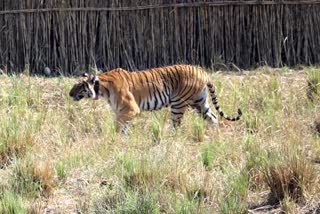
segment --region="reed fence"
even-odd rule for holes
[[[258,65],[283,66],[291,66],[299,64],[320,64],[320,0],[296,0],[292,1],[280,0],[267,1],[259,0],[206,0],[201,1],[189,0],[89,0],[14,0],[1,0],[0,5],[0,65],[11,71],[22,71],[26,65],[30,65],[32,73],[41,73],[45,67],[69,74],[76,74],[95,65],[99,68],[109,69],[117,67],[133,70],[179,63],[195,64],[209,67],[219,64],[232,64],[241,68],[250,68]]]

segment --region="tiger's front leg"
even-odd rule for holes
[[[121,112],[121,113],[117,115],[116,120],[116,131],[119,132],[124,133],[122,134],[127,134],[128,129],[128,125],[129,121],[130,121],[140,112],[130,110],[130,111]]]
[[[116,132],[118,133],[127,134],[128,132],[128,121],[124,122],[119,119],[117,119],[116,124]]]
[[[130,94],[127,98],[123,104],[121,109],[117,115],[116,118],[116,131],[119,132],[126,134],[127,134],[128,128],[128,124],[136,115],[140,113],[140,109],[134,100],[133,96]]]

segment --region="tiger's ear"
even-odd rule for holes
[[[90,80],[91,77],[92,76],[87,73],[83,73],[81,76],[81,80],[87,82]]]
[[[89,77],[89,74],[88,73],[84,73],[83,72],[82,77]]]

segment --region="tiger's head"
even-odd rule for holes
[[[82,99],[83,98],[87,98],[98,99],[99,89],[99,80],[96,76],[87,74],[88,73],[84,73],[82,76],[82,77],[78,82],[74,84],[69,93],[69,96],[73,98],[76,101],[78,101]]]

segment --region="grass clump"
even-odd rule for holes
[[[263,150],[252,141],[252,137],[249,135],[245,138],[244,144],[245,142],[246,161],[244,170],[247,173],[249,182],[249,189],[255,191],[255,190],[259,190],[263,188],[265,184],[265,175],[263,171],[263,169],[266,165],[268,160],[268,154],[267,152]]]
[[[317,69],[311,67],[311,68],[306,69],[307,75],[307,96],[310,101],[320,100],[320,71]]]
[[[130,156],[126,155],[120,155],[117,159],[117,170],[118,172],[120,168],[120,175],[124,180],[126,189],[127,188],[128,188],[132,189],[138,187],[142,187],[141,191],[147,191],[155,187],[158,182],[159,182],[160,178],[160,170],[159,168],[155,169],[152,165],[152,164],[147,161],[143,158],[139,160]]]
[[[1,124],[0,137],[0,168],[2,168],[9,164],[11,160],[15,157],[17,158],[21,157],[26,154],[27,148],[32,146],[34,144],[34,140],[29,130],[24,130],[21,126],[20,128],[20,123],[18,117],[19,114],[13,112],[11,116]]]
[[[26,208],[25,208],[21,197],[15,193],[10,191],[2,191],[4,192],[0,193],[0,213],[7,214],[18,214],[27,213],[27,212]]]
[[[122,175],[130,174],[130,173],[134,172],[137,167],[138,161],[134,158],[131,156],[126,154],[120,153],[116,158],[116,169],[119,170]]]
[[[199,202],[196,200],[183,200],[179,202],[177,202],[177,207],[176,205],[174,213],[184,214],[195,213],[203,213],[203,211],[201,209]]]
[[[270,189],[270,197],[269,201],[275,203],[279,203],[288,197],[293,201],[298,203],[305,202],[305,194],[307,189],[314,183],[315,179],[315,173],[314,168],[309,161],[303,158],[294,157],[294,158],[284,161],[286,162],[271,163],[266,166],[264,170],[265,171],[266,179],[267,184]]]
[[[151,131],[152,135],[152,139],[153,143],[160,143],[162,138],[162,129],[160,124],[159,121],[153,121],[152,124]]]
[[[56,173],[60,180],[65,179],[67,175],[66,168],[65,164],[62,161],[58,161],[55,166]]]
[[[48,197],[55,186],[56,182],[54,176],[54,172],[48,162],[44,163],[34,162],[28,159],[18,160],[17,161],[14,166],[11,176],[11,184],[14,191],[20,194],[26,195],[31,198],[41,196]]]
[[[196,117],[193,122],[192,127],[192,137],[195,142],[203,142],[204,138],[204,134],[205,124],[203,118],[199,117]]]
[[[90,212],[95,213],[160,213],[159,208],[157,195],[159,191],[155,191],[159,188],[161,178],[160,167],[156,168],[150,163],[143,158],[138,159],[133,156],[121,153],[116,158],[115,171],[118,176],[117,183],[112,183],[108,185],[104,185],[99,194],[95,196],[90,205]]]
[[[246,132],[252,134],[257,133],[260,127],[261,122],[261,118],[257,116],[254,114],[250,115],[243,116],[245,117],[243,118],[245,122],[245,124]]]
[[[235,176],[231,176],[229,183],[227,192],[224,197],[220,200],[219,206],[220,212],[225,214],[230,213],[247,213],[248,207],[247,202],[248,188],[249,182],[248,177],[245,172],[244,174],[243,172]]]
[[[90,213],[130,213],[135,214],[146,213],[155,214],[160,213],[158,204],[157,203],[157,197],[150,193],[143,193],[139,191],[135,190],[131,190],[127,191],[119,188],[113,189],[106,188],[99,194],[94,198],[91,204],[90,209]]]
[[[213,144],[209,144],[205,146],[204,146],[201,152],[201,161],[204,166],[208,169],[210,169],[212,166],[212,162],[214,154],[213,155],[214,151],[214,147]]]
[[[152,164],[145,160],[141,159],[137,164],[135,168],[131,171],[126,173],[123,177],[125,182],[125,185],[127,188],[134,189],[138,188],[140,191],[147,192],[151,191],[153,189],[158,187],[160,183],[162,177],[161,173],[161,169],[156,167],[152,166]]]

